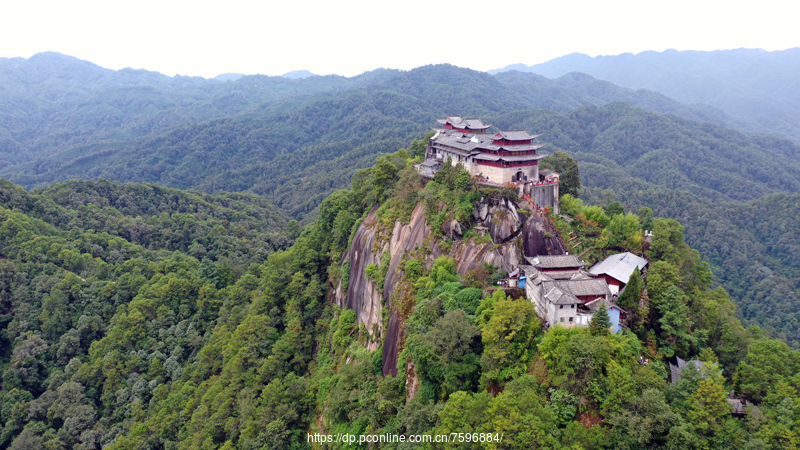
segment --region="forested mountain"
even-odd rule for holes
[[[183,189],[194,188],[209,192],[250,190],[263,195],[299,220],[314,209],[325,196],[345,185],[356,169],[370,166],[375,155],[402,146],[428,128],[435,118],[456,112],[467,115],[495,115],[517,110],[542,108],[565,112],[583,105],[601,105],[613,100],[626,100],[642,106],[692,119],[730,122],[720,113],[683,106],[658,94],[630,91],[590,79],[554,82],[524,73],[502,74],[498,77],[445,65],[424,67],[407,72],[377,70],[353,78],[321,77],[293,80],[277,77],[250,76],[227,82],[183,77],[171,78],[143,71],[111,71],[59,54],[40,54],[28,59],[0,60],[0,78],[5,80],[0,102],[6,104],[0,135],[6,134],[2,147],[0,175],[29,187],[72,178],[106,177],[123,181],[152,182]]]
[[[187,364],[196,357],[221,308],[239,315],[250,293],[227,288],[254,278],[246,274],[276,251],[286,248],[300,232],[296,222],[287,224],[282,215],[256,195],[234,194],[211,195],[174,190],[153,185],[125,185],[109,181],[60,183],[32,193],[4,181],[0,187],[0,319],[3,325],[0,341],[3,387],[0,393],[1,446],[16,448],[70,448],[98,449],[123,431],[119,426],[139,410],[158,387],[167,388],[164,382],[180,376]]]
[[[746,122],[738,121],[716,108],[700,105],[689,106],[653,91],[644,89],[634,90],[620,87],[609,82],[597,79],[583,73],[569,73],[552,80],[530,72],[512,71],[505,71],[494,75],[501,83],[519,95],[525,97],[538,109],[546,109],[556,112],[565,113],[586,105],[602,106],[610,102],[623,101],[654,112],[673,115],[695,121],[708,121],[735,128],[746,129]]]
[[[760,200],[764,195],[785,194],[784,200],[800,192],[796,146],[778,138],[745,135],[709,122],[739,127],[742,122],[713,108],[684,105],[652,91],[627,89],[581,74],[567,74],[553,81],[531,73],[505,72],[494,76],[446,65],[428,66],[405,72],[380,69],[351,78],[314,76],[297,81],[279,77],[247,76],[230,81],[165,76],[143,71],[111,71],[60,54],[40,54],[28,59],[0,59],[0,160],[6,161],[0,175],[29,188],[69,179],[101,177],[128,182],[150,182],[165,186],[209,192],[248,191],[262,196],[289,217],[307,223],[314,219],[321,201],[336,190],[347,187],[356,170],[371,166],[379,154],[407,146],[447,114],[479,116],[504,128],[522,128],[543,136],[539,139],[576,157],[585,176],[587,199],[606,204],[612,196],[632,208],[649,205],[660,214],[691,222],[686,239],[713,263],[718,280],[730,291],[748,323],[766,325],[793,345],[799,338],[791,314],[775,313],[800,286],[791,251],[794,237],[791,225],[765,219],[756,231],[742,213],[765,202],[781,208],[774,217],[792,217],[791,201]],[[761,289],[750,289],[744,281],[754,270],[765,275]],[[606,104],[619,99],[664,115],[621,104]]]
[[[358,84],[358,78],[347,79],[333,76],[294,80],[281,77],[245,76],[226,82],[195,77],[168,77],[158,73],[128,69],[113,71],[59,53],[40,53],[26,60],[21,58],[0,58],[0,167],[10,166],[83,146],[106,148],[123,143],[131,145],[140,137],[153,135],[182,126],[230,116],[253,108],[309,94],[339,90]]]
[[[233,194],[210,195],[112,181],[62,183],[32,192],[6,182],[0,192],[0,318],[5,324],[1,337],[0,445],[10,448],[145,449],[316,449],[311,436],[423,435],[448,437],[451,441],[421,448],[599,449],[612,448],[789,448],[797,445],[800,428],[800,355],[779,341],[765,338],[757,327],[743,328],[724,290],[712,289],[709,269],[683,241],[681,225],[670,219],[608,211],[567,197],[562,205],[573,221],[520,208],[522,216],[550,222],[560,233],[574,232],[582,245],[599,253],[641,246],[642,228],[649,220],[657,233],[647,254],[652,261],[646,277],[632,278],[623,298],[632,317],[631,330],[610,334],[607,315],[598,312],[589,328],[543,327],[529,300],[517,297],[517,290],[496,289],[495,280],[507,274],[486,262],[469,271],[460,257],[468,249],[518,248],[515,242],[501,244],[475,232],[472,209],[485,199],[502,200],[514,192],[478,188],[460,167],[447,167],[424,185],[411,165],[413,150],[379,157],[375,166],[358,171],[349,190],[340,190],[322,202],[318,219],[296,234],[295,222],[276,232],[283,223],[258,197]],[[359,312],[337,306],[344,285],[357,282],[370,291],[388,285],[398,289],[378,296],[377,323],[368,328]],[[742,419],[734,418],[726,396],[729,389],[753,404]],[[667,362],[674,356],[700,361],[689,365],[669,382]],[[362,266],[348,256],[360,245],[377,263]],[[438,225],[456,220],[463,225],[461,237],[448,237]],[[391,315],[399,317],[401,341],[389,342]],[[129,233],[133,221],[157,227],[158,233]],[[297,239],[289,249],[272,253],[281,246],[274,233]],[[375,444],[375,448],[420,448],[418,443]],[[384,359],[382,345],[398,345],[399,356]],[[239,252],[246,263],[233,268],[226,259]],[[200,244],[211,233],[219,247]],[[366,245],[358,237],[366,233],[376,238]],[[422,236],[403,231],[419,225]],[[327,448],[347,448],[339,439]]]
[[[529,66],[518,64],[490,72],[495,73],[505,70],[532,72],[550,78],[557,78],[572,72],[581,72],[626,88],[655,91],[686,104],[693,105],[700,104],[718,108],[729,115],[747,123],[747,129],[755,132],[773,134],[800,142],[800,81],[796,75],[800,70],[800,47],[786,50],[769,52],[757,49],[722,50],[709,52],[668,50],[663,52],[646,51],[641,53],[591,57],[581,54],[570,54],[545,63]]]

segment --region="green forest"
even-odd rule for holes
[[[252,449],[313,448],[309,434],[332,434],[477,435],[501,434],[501,441],[430,444],[435,448],[746,448],[750,449],[791,448],[800,442],[800,355],[756,326],[743,327],[725,290],[713,286],[712,270],[684,240],[685,227],[646,208],[630,212],[618,201],[601,207],[566,194],[561,207],[571,220],[550,216],[560,233],[575,233],[590,260],[614,251],[641,249],[643,229],[654,229],[646,276],[635,273],[620,300],[633,315],[631,330],[610,334],[607,313],[599,311],[589,328],[543,327],[530,301],[491,287],[497,274],[491,265],[460,276],[448,254],[434,259],[429,250],[460,245],[435,231],[426,245],[405,256],[396,273],[402,296],[382,306],[401,315],[404,332],[395,376],[385,374],[382,348],[368,349],[373,337],[353,312],[333,305],[329,291],[352,275],[341,261],[368,212],[377,209],[383,239],[390,239],[394,221],[403,222],[418,203],[434,225],[456,218],[464,223],[466,246],[481,238],[470,232],[470,210],[482,196],[508,196],[508,192],[479,189],[459,166],[445,169],[425,185],[411,166],[424,142],[418,141],[408,149],[379,157],[375,166],[358,170],[349,189],[335,192],[320,204],[318,218],[301,229],[256,195],[188,192],[146,184],[124,184],[113,181],[68,181],[30,192],[5,181],[0,194],[0,304],[3,322],[0,446],[11,448],[93,449],[230,448]],[[701,361],[683,368],[679,382],[669,383],[666,361],[674,356]],[[733,417],[728,392],[750,402],[744,417]],[[368,270],[370,280],[388,276],[382,263]],[[385,444],[386,448],[410,448],[411,444]]]
[[[719,111],[700,105],[687,106],[653,91],[627,89],[577,73],[551,80],[530,73],[508,72],[491,75],[446,65],[428,66],[409,71],[377,70],[350,78],[330,76],[292,80],[280,77],[249,76],[226,82],[129,70],[111,71],[63,55],[48,53],[28,59],[0,60],[0,175],[31,190],[69,179],[108,179],[196,190],[208,193],[247,192],[261,196],[287,218],[307,224],[317,219],[322,201],[337,190],[347,188],[355,172],[373,165],[377,156],[408,145],[435,124],[434,119],[453,113],[478,116],[498,127],[525,129],[540,135],[547,154],[562,150],[578,160],[585,184],[580,196],[602,206],[617,200],[633,211],[647,205],[660,216],[676,218],[687,227],[686,239],[712,266],[716,282],[730,293],[744,323],[759,325],[767,334],[785,340],[795,350],[800,346],[796,300],[800,286],[794,248],[800,237],[791,219],[796,216],[796,195],[800,194],[800,149],[794,143],[773,137],[743,134],[720,125],[749,129]]]
[[[113,71],[54,52],[0,62],[0,449],[280,449],[370,447],[311,441],[310,436],[457,436],[459,441],[422,444],[384,443],[369,448],[782,449],[800,446],[800,265],[796,257],[800,235],[800,147],[788,140],[754,133],[776,128],[702,104],[687,105],[652,91],[627,89],[575,72],[554,80],[521,71],[489,74],[442,64],[405,71],[380,69],[350,78],[330,76],[295,79],[249,75],[230,81],[164,75],[133,69]],[[601,309],[586,328],[545,327],[522,290],[496,288],[508,273],[488,261],[464,271],[464,248],[482,255],[506,250],[475,227],[474,209],[483,200],[517,199],[513,190],[479,187],[460,166],[447,166],[426,183],[415,172],[436,119],[452,114],[478,117],[500,129],[525,129],[545,144],[543,166],[561,172],[561,215],[547,213],[544,240],[570,236],[563,245],[590,264],[624,250],[649,258],[648,269],[635,272],[617,303],[629,313],[630,327],[610,334],[608,312]],[[368,328],[361,310],[337,306],[358,277],[381,299]],[[415,212],[423,210],[427,236],[393,262],[390,250]],[[365,229],[374,234],[370,264],[357,269],[350,256]],[[678,358],[691,362],[675,378],[669,368]],[[734,416],[729,396],[748,405]],[[538,213],[521,203],[517,208],[523,219]]]

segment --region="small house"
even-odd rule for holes
[[[648,263],[646,259],[639,257],[629,252],[625,252],[609,256],[589,269],[589,271],[592,275],[604,278],[608,284],[612,294],[619,294],[630,279],[631,275],[638,266],[640,272]]]

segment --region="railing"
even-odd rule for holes
[[[526,184],[530,186],[541,186],[548,185],[557,184],[560,182],[558,181],[551,181],[535,182],[531,182],[525,181],[527,182],[516,182],[516,184],[521,184],[525,185]]]

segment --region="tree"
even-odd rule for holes
[[[440,395],[445,398],[451,393],[461,390],[468,391],[475,389],[477,385],[480,366],[476,349],[480,354],[480,345],[476,338],[480,335],[480,330],[468,320],[463,310],[457,310],[446,313],[443,317],[439,318],[431,329],[419,338],[419,343],[424,346],[431,356],[430,360],[424,365],[421,360],[418,369],[427,379],[440,387]]]
[[[682,280],[679,270],[674,264],[664,261],[655,261],[651,266],[648,273],[647,282],[647,286],[648,294],[650,298],[656,306],[661,302],[661,299],[670,286],[677,286],[681,284]]]
[[[638,310],[642,289],[643,291],[644,284],[638,267],[636,267],[630,277],[623,291],[617,299],[616,303],[622,308],[632,312]]]
[[[677,265],[681,258],[684,247],[684,227],[674,219],[656,218],[653,223],[653,235],[648,255],[653,261],[665,260]]]
[[[661,327],[661,331],[659,335],[663,347],[659,350],[669,356],[678,351],[684,355],[695,341],[694,337],[689,334],[692,322],[689,316],[690,310],[684,301],[685,297],[683,292],[675,286],[670,286],[663,297],[661,303],[656,305],[662,317],[658,321]]]
[[[704,363],[701,370],[705,378],[699,382],[698,388],[689,400],[690,407],[689,418],[694,427],[706,438],[717,432],[722,427],[722,422],[731,412],[731,406],[727,401],[724,386],[724,380],[716,363]]]
[[[627,449],[652,448],[663,445],[671,428],[681,422],[681,417],[672,410],[666,400],[662,391],[650,388],[644,391],[641,396],[632,396],[623,409],[610,417],[609,422],[612,426],[612,439],[615,448]]]
[[[556,325],[548,331],[542,339],[538,346],[539,354],[553,378],[554,384],[568,387],[574,394],[583,395],[588,386],[600,379],[611,357],[610,352],[609,338],[591,335],[586,328],[578,327],[566,329]]]
[[[608,216],[613,218],[615,216],[619,214],[624,216],[624,207],[619,201],[615,201],[610,203],[605,207],[605,211]]]
[[[486,390],[475,394],[460,391],[452,394],[439,415],[439,425],[436,430],[436,434],[465,433],[476,433],[487,432],[483,427],[486,417],[486,410],[492,397]],[[451,442],[442,444],[445,449],[479,449],[484,448],[478,443],[464,443]]]
[[[524,374],[508,384],[505,390],[492,400],[486,413],[487,421],[486,429],[494,433],[500,433],[504,436],[502,442],[488,442],[485,448],[498,449],[559,448],[557,440],[553,435],[558,425],[558,418],[555,412],[537,392],[538,383],[530,374]]]
[[[604,209],[596,205],[591,205],[593,206],[584,207],[582,212],[588,220],[595,222],[601,227],[605,227],[609,224],[610,220]]]
[[[379,201],[383,200],[387,188],[389,184],[395,177],[398,173],[399,169],[392,161],[389,155],[382,156],[379,156],[373,169],[374,179],[374,195]]]
[[[652,230],[653,226],[653,212],[650,208],[645,206],[637,210],[637,214],[640,218],[641,226],[643,230]]]
[[[609,335],[609,328],[612,326],[606,305],[602,302],[601,302],[598,310],[592,317],[590,321],[589,328],[590,333],[595,336],[605,336]]]
[[[770,390],[779,385],[781,381],[787,380],[800,371],[800,354],[794,352],[783,342],[772,339],[765,339],[754,342],[749,348],[746,358],[739,363],[735,376],[735,384],[738,391],[751,400],[758,402],[762,401]]]
[[[603,230],[602,237],[605,242],[605,246],[613,248],[620,248],[627,251],[638,252],[641,248],[643,237],[638,218],[635,214],[629,212],[627,215],[621,214],[613,215],[606,229]]]
[[[484,351],[481,363],[484,369],[482,380],[484,384],[501,383],[512,379],[526,372],[534,354],[533,343],[536,336],[541,333],[541,325],[533,309],[532,303],[524,299],[514,300],[503,299],[498,301],[494,306],[491,318],[482,330],[482,338],[484,345]]]
[[[561,194],[569,194],[575,197],[579,195],[581,184],[578,164],[576,159],[572,158],[565,152],[560,150],[542,159],[540,167],[544,169],[550,169],[560,174],[560,190]]]

